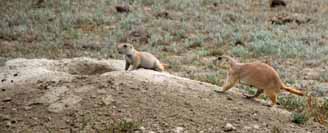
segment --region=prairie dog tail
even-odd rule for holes
[[[289,92],[300,96],[304,96],[304,93],[301,91],[294,88],[288,87],[284,85],[283,84],[282,89],[283,89]]]
[[[223,56],[218,57],[218,60],[221,60],[223,58],[221,57],[228,59],[229,60],[229,64],[232,65],[234,65],[238,63],[238,61],[237,61],[231,57],[226,55],[221,55]]]

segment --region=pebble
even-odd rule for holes
[[[0,121],[3,121],[10,120],[10,116],[9,115],[1,114],[0,115]]]
[[[145,131],[145,127],[141,126],[139,129],[143,132]]]
[[[94,99],[94,98],[98,97],[94,94],[90,96],[90,97]]]
[[[10,102],[12,99],[9,97],[7,97],[3,99],[2,102]]]
[[[243,129],[248,130],[252,129],[250,128],[252,127],[246,126],[244,127],[243,128]]]
[[[114,100],[111,95],[109,95],[107,96],[102,98],[102,100],[103,104],[108,105],[110,105],[113,101],[114,103]]]
[[[236,130],[236,126],[235,128],[232,124],[228,123],[227,123],[223,129],[223,131],[228,132],[235,130]]]
[[[106,94],[108,92],[104,89],[100,89],[96,91],[98,92],[96,93],[101,94]]]
[[[232,101],[233,99],[231,97],[227,97],[227,101],[228,100]]]
[[[176,127],[174,130],[175,133],[182,133],[184,129],[183,127]]]
[[[24,110],[26,111],[32,109],[32,107],[30,106],[24,106]]]

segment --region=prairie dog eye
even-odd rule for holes
[[[126,48],[127,48],[127,45],[124,44],[123,47]]]

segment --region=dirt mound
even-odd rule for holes
[[[59,132],[97,132],[101,131],[108,132],[126,132],[130,131],[141,132],[155,131],[162,132],[180,132],[184,131],[195,132],[222,132],[226,131],[241,132],[269,132],[273,131],[292,132],[327,132],[328,130],[316,123],[309,122],[305,125],[296,125],[291,123],[290,112],[277,108],[269,108],[257,101],[247,100],[232,91],[225,94],[217,94],[213,90],[222,89],[210,84],[179,77],[165,73],[161,73],[149,70],[123,71],[124,62],[119,60],[98,60],[87,58],[75,58],[73,59],[54,60],[40,59],[17,59],[8,61],[5,66],[0,68],[1,89],[0,98],[0,132],[48,132],[52,131]]]

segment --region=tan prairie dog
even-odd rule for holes
[[[218,61],[222,59],[222,57],[228,59],[229,65],[230,65],[227,77],[225,82],[223,86],[223,91],[221,92],[225,92],[234,86],[237,82],[257,88],[257,90],[256,94],[252,96],[247,95],[243,94],[248,98],[255,98],[257,97],[264,92],[266,96],[270,98],[272,102],[271,106],[274,106],[277,102],[277,96],[280,91],[281,90],[285,90],[291,93],[302,96],[305,94],[303,92],[294,88],[288,87],[282,82],[276,70],[270,66],[264,63],[257,62],[251,63],[241,63],[230,57],[225,55],[224,55],[220,57],[218,57]]]
[[[132,65],[132,69],[130,70],[135,70],[140,68],[149,69],[162,72],[163,70],[164,72],[164,64],[160,63],[160,61],[153,55],[151,53],[138,51],[132,45],[128,43],[122,43],[118,45],[118,51],[119,53],[124,55],[126,63],[125,70],[129,70],[130,65]]]

